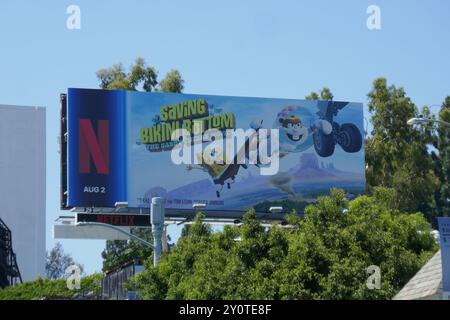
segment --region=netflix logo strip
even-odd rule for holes
[[[78,213],[76,220],[78,222],[90,222],[103,223],[118,226],[145,227],[151,227],[150,217],[149,215],[141,214],[134,214],[136,215],[128,214],[100,214],[82,213]]]
[[[77,207],[114,207],[115,202],[127,202],[126,151],[125,134],[126,115],[125,108],[125,92],[120,91],[92,90],[68,88],[68,105],[67,109],[68,117],[68,146],[67,150],[68,166],[68,206]],[[122,225],[120,221],[113,224]]]
[[[92,158],[95,165],[96,173],[108,175],[109,173],[109,120],[98,120],[98,135],[95,134],[92,123],[89,119],[79,119],[79,173],[91,173],[91,166],[90,159]]]

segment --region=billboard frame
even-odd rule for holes
[[[191,209],[193,210],[185,209],[173,209],[165,208],[165,220],[169,222],[172,221],[184,222],[193,220],[200,211],[205,215],[204,220],[233,221],[237,223],[242,220],[243,216],[247,211],[239,210],[216,210],[208,211],[208,209],[201,210]],[[148,217],[150,220],[150,208],[129,208],[127,207],[118,209],[109,207],[97,207],[93,208],[81,207],[74,207],[69,209],[76,214],[91,214],[95,215],[100,214],[111,215],[115,214],[120,215],[142,215]],[[266,212],[255,212],[255,214],[258,219],[262,221],[285,221],[285,216],[291,213],[285,212],[276,213]],[[300,216],[303,216],[303,213],[296,213]]]
[[[120,214],[148,214],[151,208],[145,207],[127,207],[119,209],[108,205],[108,207],[101,206],[97,207],[76,206],[75,202],[73,206],[68,206],[68,173],[68,120],[68,93],[63,93],[60,95],[61,111],[61,128],[60,132],[61,162],[61,210],[70,210],[76,213]],[[193,220],[197,213],[201,211],[205,216],[205,220],[232,221],[234,220],[238,221],[242,220],[243,216],[248,210],[211,209],[209,211],[207,206],[204,210],[191,209],[187,208],[180,209],[170,208],[166,208],[166,221],[189,221]],[[291,213],[286,207],[282,212],[255,212],[257,219],[264,221],[285,221],[285,217]],[[346,106],[349,102],[332,101],[334,109],[325,109],[328,111],[322,113],[321,118],[333,121],[333,117],[337,115],[338,110]],[[299,211],[297,213],[301,218],[304,213]],[[274,204],[283,201],[281,200],[273,200]],[[100,89],[88,89],[95,91]],[[206,97],[209,95],[202,95]]]
[[[60,180],[60,210],[70,210],[72,207],[67,206],[68,194],[67,169],[67,139],[68,135],[67,126],[67,94],[63,93],[64,94],[60,94],[60,135],[59,139],[60,147]]]

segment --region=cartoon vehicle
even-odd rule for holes
[[[245,169],[247,169],[247,165],[243,164],[238,164],[237,161],[238,154],[235,155],[234,161],[230,164],[226,163],[225,154],[223,157],[224,163],[222,164],[217,163],[209,164],[203,161],[198,165],[188,165],[187,168],[188,171],[195,169],[198,169],[208,173],[213,180],[214,184],[220,185],[220,189],[216,191],[216,196],[219,198],[224,185],[227,184],[227,188],[231,190],[231,184],[235,183],[235,178],[239,171],[242,166]],[[197,153],[197,159],[201,160],[202,155]],[[211,154],[211,158],[216,155]],[[218,152],[214,150],[213,152]]]
[[[345,152],[352,153],[360,151],[362,147],[362,136],[360,131],[356,125],[352,123],[339,124],[333,120],[339,111],[349,104],[348,102],[320,101],[319,100],[318,105],[319,110],[317,114],[321,120],[325,120],[332,124],[332,130],[331,134],[326,134],[321,130],[316,131],[313,135],[314,147],[318,155],[322,157],[330,157],[334,152],[336,144],[339,144]]]
[[[345,123],[341,125],[334,121],[334,117],[337,115],[338,111],[345,107],[348,103],[328,101],[318,101],[318,105],[319,111],[314,115],[306,108],[299,106],[289,106],[282,109],[277,115],[274,126],[280,130],[280,156],[282,157],[293,152],[302,152],[308,149],[314,145],[317,154],[322,157],[330,157],[334,152],[336,144],[340,145],[344,151],[351,153],[358,152],[362,146],[362,136],[357,126],[351,123]]]
[[[247,169],[248,165],[239,163],[238,159],[243,147],[245,152],[244,158],[249,160],[249,144],[252,137],[248,137],[245,143],[235,155],[233,161],[229,164],[226,163],[226,154],[221,150],[213,150],[210,155],[211,158],[216,158],[218,153],[223,160],[223,164],[217,163],[210,163],[213,161],[207,161],[205,162],[202,154],[197,154],[196,156],[199,161],[200,165],[188,165],[187,170],[199,169],[209,174],[215,184],[220,186],[220,190],[216,190],[216,196],[219,198],[225,184],[227,185],[227,189],[231,189],[231,185],[235,182],[235,179],[241,167]],[[262,120],[255,120],[249,125],[257,132],[262,126]],[[258,156],[256,166],[260,165]]]
[[[333,120],[337,115],[339,111],[349,104],[345,102],[323,101],[318,101],[317,106],[319,110],[315,115],[308,110],[310,109],[300,106],[289,106],[282,109],[277,115],[273,127],[279,129],[279,153],[280,159],[290,153],[302,152],[314,146],[316,153],[321,157],[328,157],[334,154],[336,144],[339,144],[345,152],[352,153],[360,151],[362,147],[362,136],[356,124],[350,123],[339,124]],[[202,153],[196,155],[199,161],[200,165],[187,165],[188,170],[198,169],[207,173],[212,179],[215,184],[220,186],[220,189],[215,192],[218,198],[225,184],[230,190],[241,167],[247,169],[247,164],[238,164],[238,157],[241,152],[237,152],[233,160],[229,165],[225,161],[226,155],[223,153],[223,163],[215,163],[212,161],[204,161]],[[250,127],[257,132],[262,128],[263,121],[255,119],[250,123]],[[249,153],[248,155],[250,136],[242,147],[245,148],[245,158],[249,160]],[[259,167],[264,164],[260,163],[259,152],[255,165]],[[215,158],[216,154],[210,154],[211,158]],[[258,140],[257,148],[261,147]],[[223,151],[213,150],[213,153]]]

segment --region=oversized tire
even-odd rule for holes
[[[349,153],[354,153],[360,151],[362,147],[362,136],[357,126],[351,123],[345,123],[340,126],[340,130],[339,135],[340,136],[339,143],[343,150]]]
[[[326,135],[320,130],[313,134],[314,147],[316,151],[317,154],[322,157],[327,157],[331,156],[334,152],[335,147],[335,143],[334,139],[333,132],[328,135]]]

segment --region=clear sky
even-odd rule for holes
[[[179,68],[185,80],[185,92],[192,93],[285,98],[302,98],[311,91],[326,86],[331,88],[336,100],[353,101],[367,103],[367,94],[375,77],[384,76],[389,82],[403,87],[418,106],[441,103],[446,95],[450,95],[450,0],[409,1],[351,0],[269,1],[255,0],[199,1],[129,0],[125,1],[45,0],[38,1],[2,0],[0,4],[0,103],[5,104],[46,106],[47,112],[47,249],[52,248],[51,225],[59,214],[59,155],[57,151],[57,139],[59,127],[59,94],[71,87],[98,88],[95,70],[120,62],[127,66],[138,56],[142,56],[163,75],[172,68]],[[61,241],[65,249],[91,273],[101,269],[100,253],[105,241],[67,240]],[[71,3],[81,7],[81,30],[66,29],[66,9]],[[381,10],[381,30],[367,30],[367,6],[377,4]],[[170,233],[176,237],[180,230],[171,229]]]

